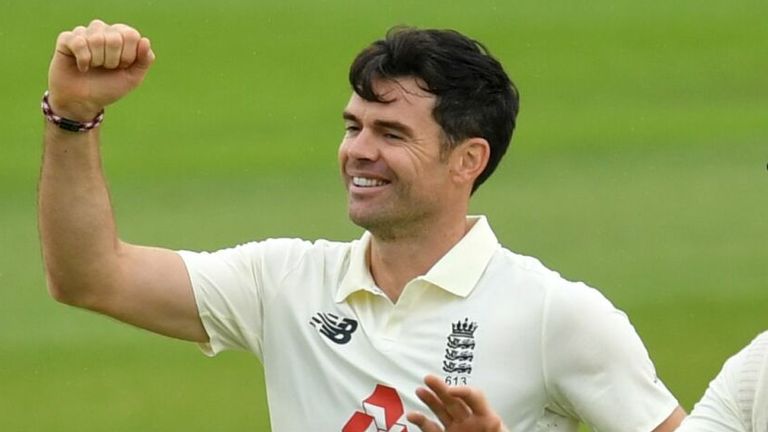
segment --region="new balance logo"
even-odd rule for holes
[[[323,313],[319,312],[310,319],[310,324],[318,330],[318,332],[336,344],[347,344],[351,339],[352,333],[357,329],[358,325],[357,321],[347,318],[343,318],[331,313]]]

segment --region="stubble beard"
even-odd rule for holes
[[[351,197],[348,202],[348,216],[353,223],[368,231],[377,239],[381,241],[393,241],[407,237],[414,237],[424,230],[425,220],[427,222],[429,213],[424,203],[418,203],[411,199],[402,199],[403,196],[410,197],[407,193],[400,193],[397,202],[389,201],[375,209],[372,205],[355,212],[355,207]]]

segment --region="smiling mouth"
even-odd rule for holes
[[[358,187],[369,188],[374,187],[383,186],[389,183],[389,182],[382,180],[370,178],[360,177],[352,177],[352,184]]]

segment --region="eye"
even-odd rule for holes
[[[393,140],[401,140],[403,139],[400,135],[388,132],[383,135],[386,139]]]
[[[354,124],[346,124],[345,127],[345,131],[347,135],[353,135],[359,132],[360,131],[360,127]]]

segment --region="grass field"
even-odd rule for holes
[[[5,0],[0,17],[0,273],[0,431],[259,431],[269,429],[259,364],[248,354],[227,353],[211,361],[196,352],[195,346],[139,331],[102,317],[56,304],[46,295],[36,229],[35,194],[43,122],[37,105],[46,84],[47,65],[57,33],[94,18],[132,23],[152,38],[158,61],[141,89],[108,110],[103,129],[104,157],[122,237],[131,242],[192,249],[214,249],[253,239],[280,236],[355,239],[360,231],[346,220],[334,153],[342,132],[340,112],[349,95],[345,71],[354,53],[394,24],[457,28],[485,42],[504,63],[522,92],[522,111],[511,153],[474,199],[473,212],[488,214],[502,242],[511,249],[536,256],[568,277],[593,284],[627,312],[647,344],[661,377],[689,409],[725,359],[768,325],[768,254],[765,247],[768,236],[768,87],[765,80],[768,2],[683,1],[648,4],[640,2],[462,2],[220,1],[51,2]]]

